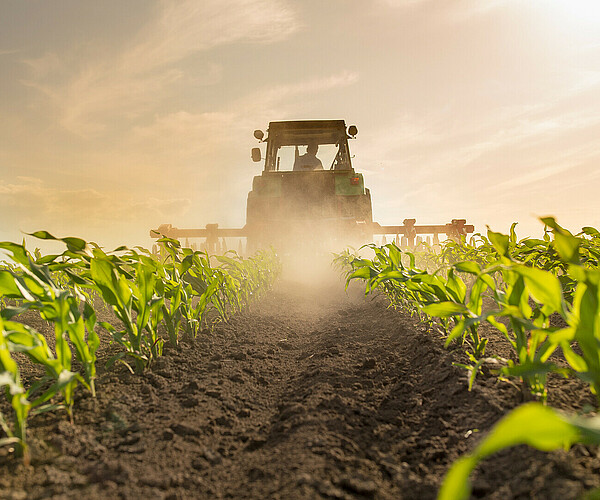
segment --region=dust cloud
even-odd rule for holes
[[[286,254],[281,256],[282,264],[282,280],[287,282],[296,283],[313,287],[329,287],[338,284],[343,288],[344,282],[340,272],[333,267],[333,253],[295,254]]]
[[[353,251],[354,245],[349,245],[355,242],[350,238],[341,238],[337,235],[327,235],[314,230],[312,234],[305,233],[300,236],[297,232],[293,238],[284,242],[280,242],[276,250],[282,262],[282,280],[313,288],[328,288],[336,286],[342,289],[345,285],[345,280],[342,275],[342,271],[334,266],[334,259],[337,254],[349,248]]]

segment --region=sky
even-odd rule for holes
[[[440,224],[464,217],[482,233],[487,227],[504,232],[516,221],[519,236],[541,236],[543,227],[537,217],[551,215],[575,233],[585,226],[600,227],[600,5],[597,0],[107,0],[0,0],[0,240],[20,241],[25,233],[43,229],[61,237],[75,235],[111,248],[122,244],[150,246],[149,230],[165,222],[181,228],[198,228],[214,222],[223,227],[243,227],[247,193],[263,166],[250,160],[254,129],[266,129],[270,121],[306,119],[341,119],[358,127],[358,136],[350,142],[354,168],[363,174],[372,194],[374,219],[382,224],[399,224],[408,217],[422,224]]]

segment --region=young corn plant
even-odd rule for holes
[[[471,453],[461,458],[454,463],[446,475],[438,494],[438,500],[465,500],[470,498],[471,487],[468,477],[477,464],[489,456],[503,449],[522,444],[544,451],[549,451],[557,449],[569,449],[574,443],[593,444],[600,444],[600,417],[569,416],[537,403],[528,403],[513,410],[494,426],[488,434]]]
[[[13,445],[28,460],[26,433],[28,415],[64,407],[72,420],[73,393],[78,384],[86,385],[95,395],[96,354],[100,341],[95,331],[96,319],[93,301],[95,292],[108,304],[122,324],[122,328],[105,322],[101,323],[124,348],[111,362],[122,361],[125,356],[133,357],[138,373],[162,353],[163,340],[158,333],[159,325],[165,325],[171,341],[176,345],[181,327],[192,337],[196,336],[208,311],[213,308],[222,319],[247,304],[253,295],[271,284],[280,270],[280,263],[274,252],[263,252],[250,259],[221,257],[219,269],[212,267],[206,254],[182,248],[177,241],[164,239],[167,258],[163,263],[144,249],[135,250],[121,247],[108,254],[96,245],[87,243],[79,238],[57,238],[44,230],[31,234],[39,239],[61,241],[68,249],[61,254],[42,256],[38,250],[32,255],[21,245],[9,242],[0,243],[0,247],[11,255],[12,262],[0,267],[0,296],[3,306],[0,310],[0,382],[13,409],[13,422],[11,426],[0,414],[0,426],[6,436],[0,439],[0,445]],[[55,353],[50,349],[44,337],[33,329],[11,319],[29,310],[37,310],[42,318],[55,326]],[[18,365],[10,355],[14,352],[23,353],[34,363],[44,367],[46,375],[27,389],[22,385]],[[72,371],[73,349],[81,366],[81,374]],[[62,395],[63,402],[56,403],[52,400],[58,394]]]
[[[212,274],[207,256],[201,252],[183,248],[177,240],[163,238],[159,240],[166,258],[162,263],[161,272],[161,285],[165,298],[163,306],[163,315],[171,345],[178,345],[179,331],[183,328],[189,338],[195,338],[201,327],[205,311],[210,303],[210,299],[219,285],[218,280],[211,279]]]
[[[0,292],[3,296],[17,300],[19,305],[4,308],[0,313],[2,319],[9,320],[14,316],[26,310],[37,310],[41,318],[52,323],[55,331],[55,345],[56,359],[50,354],[36,356],[32,350],[26,348],[25,352],[33,361],[44,365],[48,376],[56,381],[54,385],[63,394],[65,407],[72,419],[73,391],[80,381],[94,394],[96,351],[99,345],[99,340],[95,330],[95,315],[89,303],[84,303],[83,310],[80,310],[80,301],[68,290],[64,290],[55,283],[48,266],[34,263],[30,255],[23,246],[5,242],[0,244],[0,248],[9,251],[17,265],[16,270],[0,270]],[[82,365],[84,377],[71,373],[72,355],[70,342],[75,348],[77,358]],[[15,334],[20,340],[14,344],[28,345],[28,337],[37,336],[23,331],[19,331]]]
[[[4,323],[0,317],[0,389],[4,389],[7,400],[10,401],[13,411],[13,429],[10,428],[1,412],[0,413],[0,426],[7,437],[0,439],[0,446],[10,446],[14,445],[16,447],[17,455],[23,457],[26,464],[29,464],[29,453],[27,445],[26,433],[27,429],[27,418],[31,408],[31,404],[26,397],[26,392],[21,382],[20,373],[17,363],[13,360],[9,349],[9,345],[5,335]]]
[[[101,323],[112,335],[114,340],[125,347],[126,352],[118,354],[111,362],[121,360],[125,355],[129,355],[135,359],[136,369],[140,371],[162,352],[162,341],[156,333],[160,320],[160,298],[154,297],[154,285],[156,281],[154,259],[139,255],[133,250],[124,259],[112,254],[107,254],[96,245],[91,245],[78,238],[57,238],[45,231],[39,231],[31,235],[41,239],[60,241],[67,245],[67,251],[60,255],[49,256],[44,260],[52,263],[46,273],[62,271],[81,289],[96,291],[112,309],[126,328],[119,330],[109,323]],[[84,307],[84,311],[72,329],[72,340],[79,353],[86,354],[85,347],[78,337],[82,334],[81,324],[93,326],[95,319],[92,306],[88,303],[89,307]],[[57,300],[50,303],[49,318],[55,318],[61,327],[65,326],[61,315],[70,312],[75,315],[75,302]],[[57,332],[57,353],[67,353],[68,346],[59,338]],[[97,335],[88,332],[88,345],[97,348]],[[126,247],[120,247],[114,252],[126,250]],[[61,257],[63,262],[56,262]],[[52,308],[58,309],[58,314]],[[80,299],[86,296],[81,294]]]
[[[482,255],[472,260],[455,262],[446,273],[446,278],[440,275],[441,269],[432,273],[416,268],[414,256],[406,251],[408,265],[403,265],[402,251],[392,244],[380,248],[372,247],[376,256],[374,260],[356,259],[352,262],[352,270],[348,274],[348,280],[359,278],[365,280],[367,292],[379,286],[389,295],[392,303],[420,311],[437,322],[448,335],[446,345],[459,338],[470,347],[466,352],[470,362],[456,365],[469,371],[469,390],[483,364],[490,361],[496,363],[501,362],[507,365],[501,371],[501,375],[520,377],[537,397],[545,399],[547,374],[551,371],[566,372],[546,361],[555,349],[547,339],[548,319],[553,312],[564,312],[560,282],[554,275],[532,268],[513,260],[511,256],[518,246],[513,226],[509,236],[489,231],[488,238],[481,238]],[[479,325],[486,321],[502,331],[515,350],[516,361],[485,357],[487,339],[480,337]],[[444,247],[451,250],[454,257],[474,256],[478,248],[470,245],[462,252],[457,244],[453,242]],[[496,306],[490,310],[484,310],[484,296],[492,297]],[[498,317],[508,317],[511,331],[500,321]],[[530,298],[539,306],[533,308],[529,305]],[[466,283],[461,276],[470,276]],[[442,254],[442,259],[448,259],[448,254]]]
[[[482,322],[482,294],[487,286],[486,281],[476,282],[467,296],[467,285],[457,273],[461,268],[449,268],[444,279],[438,272],[430,273],[415,267],[415,256],[411,253],[402,251],[393,242],[380,248],[371,246],[375,253],[374,261],[366,259],[356,259],[351,262],[352,270],[348,272],[347,282],[353,279],[362,279],[367,282],[366,293],[380,286],[390,298],[393,305],[407,308],[413,313],[425,313],[426,318],[436,318],[443,331],[450,334],[450,340],[460,337],[467,338],[472,350],[469,354],[472,361],[477,362],[484,356],[487,340],[480,338],[477,326]],[[408,257],[408,265],[403,264],[403,256]]]
[[[51,352],[44,337],[29,326],[16,322],[5,320],[0,316],[0,386],[5,386],[5,393],[13,409],[13,428],[11,429],[1,414],[0,425],[7,437],[0,440],[0,445],[7,444],[15,444],[18,455],[24,458],[25,463],[29,463],[29,455],[26,436],[27,420],[29,414],[39,413],[60,408],[66,408],[71,418],[72,398],[73,391],[78,383],[86,383],[80,375],[69,370]],[[12,359],[11,352],[19,352],[25,354],[34,363],[44,367],[47,375],[26,389],[22,384],[17,363]],[[60,392],[63,396],[64,402],[55,404],[49,402]]]
[[[162,317],[162,306],[165,298],[155,295],[157,279],[155,261],[150,258],[142,258],[130,264],[112,255],[108,255],[98,248],[94,248],[90,265],[88,277],[88,286],[96,290],[113,310],[116,316],[122,323],[124,328],[120,330],[106,322],[100,324],[111,333],[114,340],[125,348],[125,352],[118,353],[109,362],[109,366],[118,361],[123,362],[130,370],[135,371],[122,359],[127,356],[133,358],[136,372],[140,372],[162,353],[163,339],[158,336],[158,325]]]
[[[600,401],[600,269],[590,264],[590,246],[587,240],[581,237],[576,237],[560,226],[552,219],[543,220],[552,230],[554,234],[554,244],[561,260],[567,267],[568,276],[576,283],[572,297],[572,303],[562,315],[567,323],[567,327],[556,331],[552,331],[548,336],[548,342],[554,347],[560,346],[565,358],[577,376],[588,383],[591,391]],[[573,347],[574,343],[579,347],[581,354],[576,353]]]

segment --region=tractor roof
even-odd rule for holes
[[[290,144],[305,144],[307,139],[313,138],[322,144],[327,143],[335,144],[342,138],[346,138],[346,126],[344,120],[307,120],[303,121],[292,121],[270,122],[269,127],[269,139],[276,139],[276,142],[281,145]]]
[[[327,129],[345,130],[345,120],[301,120],[297,121],[285,121],[269,122],[269,131],[292,130],[290,129],[299,130]]]

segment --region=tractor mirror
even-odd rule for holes
[[[348,127],[348,134],[353,138],[357,135],[358,131],[357,127],[354,125],[352,125]]]
[[[264,132],[258,129],[254,131],[254,137],[260,141],[264,138]]]
[[[254,162],[257,162],[261,161],[261,152],[260,148],[256,147],[257,148],[252,148],[251,154],[253,163]]]

